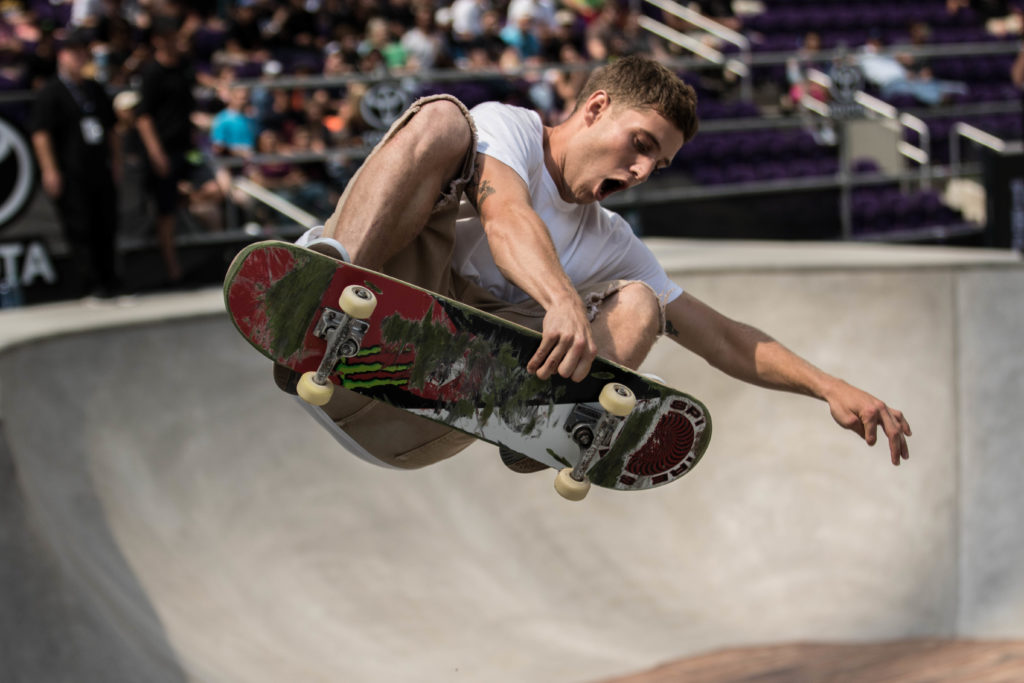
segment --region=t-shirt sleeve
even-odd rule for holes
[[[626,221],[615,213],[607,211],[604,216],[614,226],[604,246],[606,253],[617,254],[619,258],[611,258],[604,265],[601,272],[595,274],[595,282],[615,279],[636,280],[642,281],[650,285],[663,303],[667,303],[677,298],[683,291],[682,287],[670,279],[662,266],[649,248],[634,233]]]
[[[539,119],[534,120],[537,116],[528,110],[492,102],[488,102],[474,107],[471,112],[477,131],[477,152],[492,157],[513,169],[528,185],[535,166],[544,160],[536,158],[536,145],[537,133],[536,128],[540,126]]]
[[[29,119],[29,130],[31,134],[37,131],[44,131],[51,132],[56,125],[55,120],[57,110],[56,105],[56,100],[53,88],[49,87],[44,87],[38,94],[33,103]]]

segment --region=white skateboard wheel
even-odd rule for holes
[[[589,480],[585,478],[582,482],[576,480],[571,476],[572,468],[563,468],[556,476],[554,484],[555,490],[564,498],[571,501],[580,501],[585,498],[589,491],[591,486]]]
[[[632,390],[624,385],[617,383],[610,383],[605,385],[599,397],[599,401],[602,407],[609,413],[618,417],[623,417],[629,414],[634,408],[636,404],[636,397]]]
[[[342,292],[339,299],[339,305],[342,312],[352,318],[359,319],[365,319],[370,317],[373,313],[376,307],[377,302],[376,297],[368,288],[357,285],[349,285]]]
[[[296,386],[299,397],[309,404],[316,406],[322,406],[327,404],[330,400],[333,394],[334,386],[330,381],[323,385],[319,384],[315,379],[316,372],[306,372],[301,377]]]

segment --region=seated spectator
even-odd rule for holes
[[[927,68],[918,72],[912,71],[900,57],[885,54],[882,42],[878,37],[871,37],[857,56],[856,61],[868,82],[878,87],[883,98],[888,98],[900,95],[910,95],[923,104],[932,105],[940,104],[954,94],[967,95],[967,85],[961,82],[935,79]]]
[[[736,14],[733,8],[733,3],[729,0],[696,0],[694,3],[701,14],[712,19],[721,24],[733,30],[738,31],[742,29],[742,21]]]
[[[384,62],[385,67],[388,71],[401,70],[406,66],[408,54],[402,43],[394,39],[387,21],[380,17],[375,17],[368,22],[366,36],[357,49],[359,54],[363,59],[375,51],[379,52]]]
[[[251,180],[315,216],[329,216],[333,209],[327,187],[321,182],[311,180],[300,165],[287,159],[286,155],[291,151],[282,142],[279,131],[269,129],[261,132],[258,138],[256,159],[246,169]],[[270,216],[263,212],[262,221],[267,222]],[[254,209],[258,217],[261,213],[260,209]]]
[[[210,137],[211,151],[215,157],[239,157],[247,159],[252,156],[255,150],[258,127],[256,120],[249,113],[249,89],[242,87],[231,88],[223,95],[227,106],[213,117],[210,129]],[[221,192],[224,196],[231,196],[232,177],[239,169],[225,165],[217,165],[215,172],[215,176]]]
[[[483,18],[484,14],[492,8],[489,0],[455,0],[450,4],[451,26],[452,34],[457,45],[464,49],[479,38],[484,33]]]
[[[222,48],[216,51],[212,58],[213,64],[231,64],[237,66],[252,62],[265,63],[272,58],[265,44],[259,24],[260,17],[254,0],[241,0],[229,10],[227,34]]]
[[[615,0],[610,3],[606,0],[562,0],[562,5],[578,14],[585,22],[588,25],[599,16],[607,4],[614,4]]]
[[[486,71],[495,69],[507,47],[500,34],[502,29],[501,15],[496,10],[487,10],[480,16],[480,32],[472,40],[461,44],[462,56],[457,63],[460,68],[472,71]]]
[[[537,36],[537,22],[532,9],[526,8],[513,20],[508,21],[499,34],[504,43],[515,50],[519,59],[524,61],[535,59],[540,55],[541,43]]]
[[[821,48],[821,42],[819,34],[815,32],[808,32],[804,37],[803,43],[797,54],[786,61],[786,77],[789,88],[781,103],[784,111],[791,112],[795,110],[804,96],[808,96],[825,103],[829,97],[827,88],[808,79],[807,72],[811,69],[817,69],[824,72],[828,69],[820,58]]]
[[[557,3],[552,0],[510,0],[506,13],[507,24],[516,24],[523,16],[528,15],[533,19],[535,27],[541,40],[548,34],[558,28],[557,11]]]
[[[555,125],[569,116],[575,107],[576,98],[589,75],[589,71],[581,70],[569,70],[553,71],[547,79],[551,83],[556,102],[555,106],[549,115],[551,125]],[[564,43],[560,52],[558,61],[565,65],[581,65],[586,62],[579,50],[571,43]]]
[[[632,12],[628,6],[613,2],[607,2],[597,17],[588,23],[586,47],[590,59],[600,61],[633,54],[650,52],[651,46],[647,39],[647,34],[639,26],[636,13]]]

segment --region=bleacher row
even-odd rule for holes
[[[962,8],[956,13],[949,12],[944,2],[886,2],[882,3],[858,1],[836,3],[824,0],[807,3],[785,2],[767,2],[765,11],[750,18],[744,25],[745,30],[752,35],[755,50],[764,51],[791,50],[799,46],[804,34],[812,30],[821,36],[823,47],[830,48],[841,45],[854,46],[863,44],[870,35],[879,36],[888,43],[905,42],[910,25],[917,22],[927,24],[931,33],[930,43],[980,42],[992,39],[979,15],[969,8]]]
[[[822,48],[847,47],[852,53],[870,37],[881,38],[886,44],[901,45],[911,43],[910,25],[918,22],[927,26],[929,45],[993,41],[982,17],[966,6],[951,12],[944,1],[894,3],[887,0],[765,0],[763,13],[745,18],[743,29],[757,52],[795,52],[809,30],[820,34]],[[727,132],[702,132],[677,158],[669,172],[679,173],[689,183],[708,186],[834,176],[840,167],[836,145],[823,144],[806,130],[768,128]],[[911,192],[893,185],[859,187],[853,194],[853,232],[873,233],[965,221],[957,212],[943,205],[935,191]],[[937,78],[966,82],[969,93],[949,97],[949,104],[1015,101],[1019,96],[1009,77],[1013,54],[989,54],[967,57],[935,58],[927,63]],[[887,100],[899,109],[911,109],[928,123],[932,139],[929,152],[934,163],[949,162],[949,132],[954,123],[962,119],[1001,138],[1021,138],[1021,115],[978,115],[967,118],[928,113],[910,96],[896,95]],[[425,84],[419,93],[452,92],[470,107],[492,98],[529,106],[529,82],[489,80]],[[699,94],[699,114],[702,120],[757,119],[763,114],[756,103],[723,96],[719,91],[705,88],[696,74],[683,74]],[[755,67],[754,80],[784,83],[785,66]],[[853,173],[877,173],[874,162],[854,156]],[[201,35],[198,46],[203,53],[212,52],[220,43],[217,35]],[[247,70],[244,65],[237,71],[240,77],[257,77],[259,64]],[[917,134],[908,130],[904,138],[918,145]],[[317,65],[309,64],[306,69],[315,73]],[[867,90],[878,97],[878,91],[868,86]]]
[[[928,40],[922,47],[960,43],[988,43],[1001,39],[986,30],[986,18],[966,6],[952,10],[943,1],[894,3],[887,0],[765,0],[763,13],[744,18],[743,29],[755,52],[796,52],[803,46],[806,33],[817,32],[822,50],[845,48],[852,55],[870,38],[879,39],[888,46],[912,45],[912,24],[923,26]],[[767,128],[726,132],[702,132],[677,159],[672,168],[697,185],[717,185],[831,176],[839,169],[838,147],[824,143],[809,131]],[[872,234],[967,222],[959,212],[944,205],[935,190],[913,191],[895,184],[858,187],[852,197],[853,233]],[[1016,55],[1005,53],[935,58],[926,60],[934,78],[967,83],[968,93],[950,95],[944,104],[952,105],[1017,102],[1021,96],[1010,80],[1010,70]],[[955,117],[938,108],[933,112],[909,95],[894,95],[884,99],[901,111],[910,110],[928,124],[931,142],[928,152],[933,164],[948,164],[950,153],[950,131],[956,122],[965,121],[1004,140],[1022,138],[1021,113],[983,113]],[[701,99],[702,121],[751,115],[749,103],[719,103],[714,92],[701,88],[698,78],[688,78]],[[754,83],[786,84],[785,65],[754,67]],[[853,149],[851,170],[854,174],[879,172],[873,160],[859,158]],[[903,135],[906,141],[919,146],[918,133],[908,129]],[[871,95],[882,97],[877,88],[868,84],[864,87]],[[810,64],[828,73],[830,63]],[[736,52],[734,47],[721,46],[727,52]]]
[[[986,29],[986,18],[966,6],[951,11],[945,0],[894,2],[890,0],[763,0],[764,12],[743,18],[742,31],[750,38],[754,51],[796,53],[810,30],[820,35],[823,49],[843,46],[854,52],[870,37],[881,38],[886,44],[903,45],[911,42],[911,24],[927,25],[928,46],[996,40]],[[757,104],[735,97],[735,91],[723,97],[722,88],[707,88],[698,73],[683,75],[698,90],[700,119],[707,122],[725,119],[743,119],[753,127],[731,132],[703,131],[676,160],[669,172],[691,183],[705,186],[833,176],[839,167],[837,146],[823,142],[804,129],[757,128],[756,120],[764,113]],[[959,220],[930,193],[909,197],[896,188],[884,187],[861,187],[854,194],[854,231],[869,232],[924,224],[938,220]],[[949,104],[1005,103],[1021,97],[1010,81],[1009,71],[1015,55],[1006,53],[934,58],[927,61],[935,77],[967,83],[969,92],[950,96]],[[934,163],[948,163],[950,128],[962,119],[1003,139],[1019,139],[1022,135],[1020,114],[978,114],[967,117],[952,117],[938,109],[933,114],[907,95],[895,95],[888,101],[899,109],[910,109],[929,124],[931,143],[930,154]],[[492,98],[530,106],[529,82],[489,77],[476,81],[458,81],[422,85],[421,95],[442,91],[458,95],[469,107]],[[223,33],[202,28],[194,37],[193,48],[198,62],[205,63],[225,43]],[[65,23],[70,3],[54,5],[44,0],[30,0],[37,13],[59,24]],[[773,83],[785,88],[785,65],[754,67],[754,84]],[[322,65],[307,53],[297,54],[293,63],[285,64],[285,73],[318,73]],[[237,65],[236,77],[249,78],[261,76],[263,63]],[[878,170],[870,161],[855,158],[853,172],[874,172]],[[918,145],[917,135],[908,130],[904,139]],[[656,15],[658,11],[645,4],[645,12]],[[824,71],[829,64],[817,64]]]

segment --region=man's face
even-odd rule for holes
[[[572,140],[563,171],[565,185],[576,204],[601,201],[616,192],[630,188],[645,182],[653,172],[667,166],[683,144],[683,133],[665,118],[653,110],[630,108],[610,102],[595,107],[588,99],[587,128]]]
[[[77,78],[81,76],[82,71],[89,60],[89,51],[85,46],[77,45],[72,46],[65,46],[60,50],[58,58],[61,70],[66,77]]]

